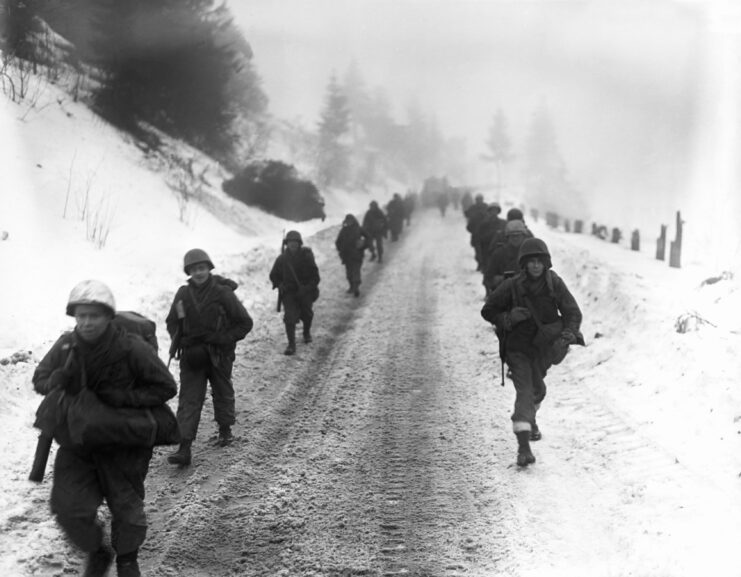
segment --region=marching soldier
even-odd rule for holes
[[[362,281],[361,276],[361,272],[362,264],[364,259],[365,249],[370,247],[372,241],[371,237],[360,225],[354,215],[348,214],[345,218],[335,243],[337,249],[341,260],[346,269],[346,275],[349,285],[348,293],[352,293],[356,297],[360,295],[359,288]]]
[[[74,416],[69,410],[71,401],[80,395],[83,388],[88,389],[110,410],[133,408],[149,409],[165,403],[177,393],[177,386],[169,371],[148,343],[112,323],[116,309],[112,291],[100,281],[88,280],[75,285],[69,296],[66,313],[76,319],[75,329],[62,335],[40,362],[32,378],[35,391],[43,395],[58,394],[57,410],[64,412],[54,419],[67,425],[55,428],[53,435],[59,446],[55,459],[50,508],[68,538],[88,555],[85,577],[102,577],[108,572],[115,552],[118,577],[139,577],[138,552],[146,537],[147,524],[144,506],[144,484],[152,454],[152,446],[131,446],[127,437],[127,426],[120,429],[106,422],[109,437],[120,438],[120,443],[95,446],[86,441],[78,445],[71,434]],[[97,520],[98,509],[105,500],[111,515],[111,551],[103,541],[103,528]]]
[[[320,277],[312,250],[308,247],[303,246],[302,237],[298,231],[292,230],[287,233],[284,242],[285,248],[275,261],[269,275],[273,288],[278,288],[284,311],[284,321],[288,344],[284,352],[288,356],[296,353],[296,345],[295,334],[298,321],[302,321],[304,342],[309,344],[312,340],[311,329],[314,315],[313,304],[318,298]]]
[[[167,329],[172,339],[174,353],[180,358],[180,391],[177,414],[181,437],[179,450],[168,456],[168,462],[183,467],[191,464],[191,446],[196,437],[208,382],[211,386],[215,420],[219,426],[217,446],[226,446],[233,442],[232,427],[235,423],[235,395],[231,376],[237,342],[245,338],[253,326],[253,320],[234,293],[238,285],[234,281],[211,273],[214,266],[207,253],[200,249],[192,249],[185,253],[183,271],[190,277],[187,283],[178,289],[166,320]]]

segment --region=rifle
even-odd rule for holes
[[[276,310],[279,314],[281,312],[282,302],[282,296],[280,287],[276,287],[278,288],[278,293]],[[285,231],[283,229],[280,252],[282,256],[284,254],[285,246]]]
[[[181,342],[183,330],[183,324],[185,316],[185,309],[182,300],[178,300],[175,304],[175,307],[178,320],[178,325],[174,336],[173,336],[169,351],[169,359],[167,365],[168,369],[173,358],[179,359],[181,350]]]
[[[29,476],[29,480],[37,483],[41,483],[44,477],[49,455],[53,440],[53,432],[47,432],[42,428],[40,431],[35,452],[31,470]],[[70,368],[73,358],[74,347],[71,347],[64,365],[65,372]]]

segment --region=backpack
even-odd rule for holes
[[[134,311],[118,311],[115,315],[112,322],[116,326],[124,329],[127,333],[139,336],[151,346],[158,353],[158,341],[156,335],[156,323],[150,319]]]

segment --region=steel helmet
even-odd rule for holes
[[[302,244],[302,239],[301,235],[298,231],[292,230],[286,234],[285,238],[285,242],[287,243],[291,241],[295,241],[299,243],[300,244]]]
[[[524,216],[521,210],[517,208],[511,208],[507,213],[506,220],[510,221],[515,220],[519,220],[524,221]]]
[[[209,265],[209,270],[213,270],[214,266],[207,253],[201,249],[195,248],[186,252],[184,256],[184,271],[186,275],[189,274],[188,270],[190,266],[200,263],[205,263]]]
[[[86,280],[77,284],[72,290],[69,296],[66,308],[66,314],[69,316],[74,316],[76,306],[82,304],[89,305],[96,304],[105,307],[113,317],[116,311],[115,300],[111,290],[108,286],[101,282],[96,280]]]
[[[508,236],[516,234],[527,234],[527,228],[522,220],[510,220],[506,222],[505,229],[505,236]]]
[[[529,257],[536,256],[544,257],[544,262],[546,269],[550,269],[552,266],[550,254],[544,241],[537,238],[528,238],[521,244],[518,254],[518,263],[521,268],[525,268],[525,262]]]

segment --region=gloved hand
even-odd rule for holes
[[[72,380],[72,373],[69,369],[60,368],[54,370],[48,378],[47,393],[54,389],[59,388],[66,391],[70,387]]]
[[[532,315],[527,307],[514,307],[509,314],[509,322],[512,327],[532,317]]]
[[[559,337],[562,339],[569,345],[577,343],[577,338],[573,331],[569,329],[564,329]]]

